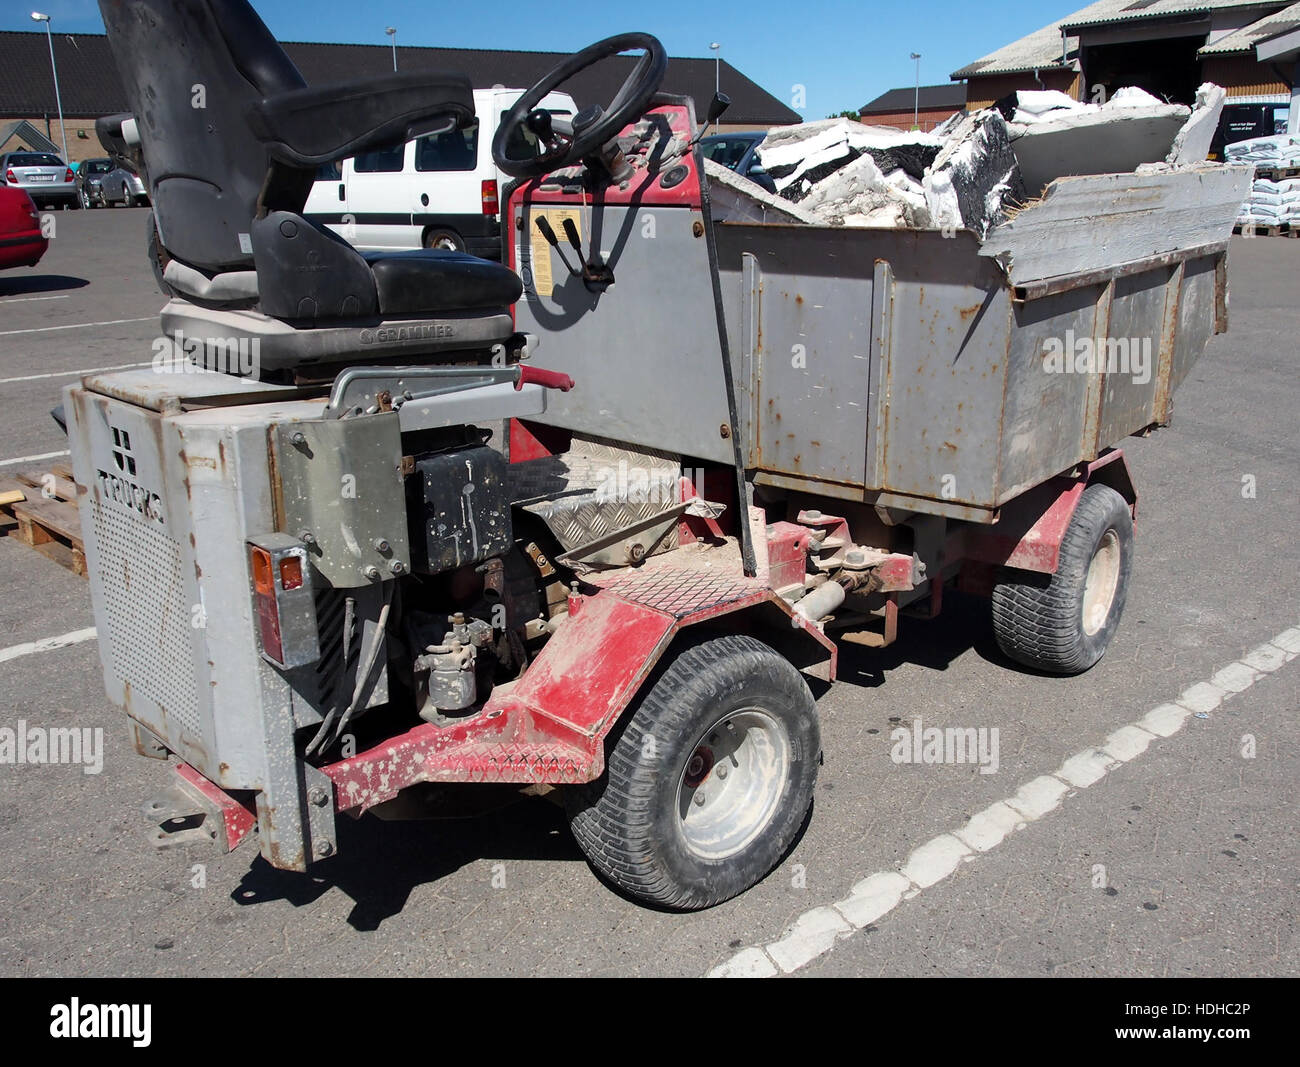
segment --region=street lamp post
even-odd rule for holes
[[[712,42],[709,46],[715,55],[715,93],[720,91],[720,42]]]
[[[396,27],[389,26],[384,31],[390,38],[392,46],[393,68],[394,72],[398,71],[398,66],[396,48]]]
[[[920,53],[911,52],[910,58],[916,62],[916,73],[914,103],[914,128],[919,128],[919,61],[921,57]]]
[[[63,157],[65,164],[69,163],[65,128],[61,103],[61,97],[56,64],[52,44],[51,18],[48,14],[32,11],[31,16],[32,20],[45,23],[47,33],[47,41],[49,48],[56,98],[63,150]]]

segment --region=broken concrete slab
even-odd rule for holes
[[[871,155],[864,154],[817,184],[798,206],[815,214],[823,224],[894,228],[913,227],[924,228],[929,225],[929,217],[922,188],[899,169],[887,177],[882,173]]]
[[[715,221],[823,224],[820,218],[802,207],[768,192],[764,188],[724,166],[706,158],[703,165],[709,182],[712,213]]]
[[[1008,124],[1009,135],[1027,191],[1035,197],[1056,177],[1134,172],[1140,164],[1164,161],[1178,133],[1192,112],[1184,105],[1161,104],[1146,106],[1093,107],[1081,106],[1032,124]]]
[[[1223,107],[1226,100],[1226,90],[1215,84],[1206,82],[1197,89],[1193,111],[1176,135],[1166,159],[1172,165],[1188,164],[1204,161],[1208,156],[1213,138],[1218,128]]]
[[[967,116],[953,131],[924,178],[923,187],[931,225],[940,228],[968,228],[981,238],[1004,218],[1006,204],[1023,202],[1025,193],[1016,156],[1010,144],[1007,125],[998,110],[988,109]]]
[[[942,147],[942,140],[930,134],[901,131],[893,128],[868,126],[845,117],[772,129],[758,149],[758,156],[782,197],[797,202],[808,195],[818,183],[863,155],[870,155],[882,174],[901,169],[918,182]]]

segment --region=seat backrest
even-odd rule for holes
[[[161,241],[173,257],[208,272],[249,269],[253,264],[251,226],[268,168],[268,154],[247,125],[247,108],[267,96],[305,86],[302,76],[246,0],[98,0],[131,111],[136,117]]]

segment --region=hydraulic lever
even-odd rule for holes
[[[577,255],[582,267],[581,271],[575,269],[570,263],[559,243],[558,237],[547,218],[539,213],[534,220],[538,230],[551,247],[555,248],[570,275],[580,277],[589,291],[602,292],[615,282],[612,270],[593,252],[588,256],[584,256],[577,228],[572,219],[566,217],[562,224],[566,239]]]

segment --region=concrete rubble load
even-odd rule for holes
[[[776,187],[776,196],[715,164],[707,165],[721,219],[875,228],[971,229],[981,240],[1024,205],[1041,197],[1049,184],[1059,177],[1204,165],[1225,97],[1224,89],[1207,83],[1198,90],[1195,107],[1166,103],[1135,87],[1122,88],[1103,104],[1081,103],[1057,91],[1022,91],[988,109],[957,114],[930,133],[866,125],[847,118],[836,118],[771,129],[758,149],[759,160]]]

